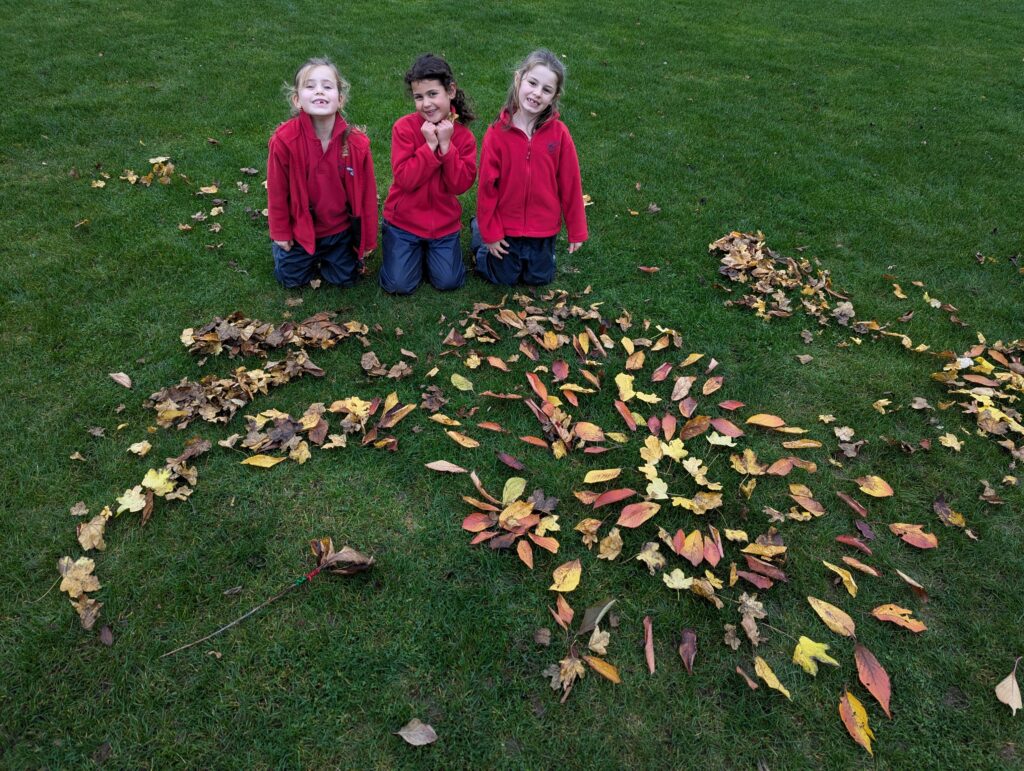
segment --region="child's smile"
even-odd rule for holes
[[[437,123],[449,117],[451,110],[451,100],[455,93],[455,85],[453,84],[446,90],[440,81],[435,79],[413,81],[410,87],[416,110],[427,122]]]
[[[519,106],[525,116],[533,120],[537,119],[548,107],[555,97],[558,86],[558,77],[552,70],[543,65],[537,65],[524,74],[520,79],[517,93]]]
[[[299,107],[306,113],[312,116],[328,116],[337,113],[340,108],[340,100],[338,86],[333,69],[327,66],[321,65],[310,69],[301,84],[296,95]]]

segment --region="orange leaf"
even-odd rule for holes
[[[647,521],[657,513],[660,509],[660,505],[653,502],[642,502],[625,506],[622,511],[616,525],[631,528],[635,528]]]
[[[508,432],[500,424],[493,422],[487,421],[477,423],[477,427],[487,430],[503,433]]]
[[[893,523],[889,525],[889,529],[907,543],[921,549],[928,549],[937,548],[938,544],[937,536],[932,533],[923,532],[923,526],[919,524],[901,523]]]
[[[537,546],[546,550],[552,553],[557,553],[559,546],[559,542],[554,538],[546,536],[539,536],[531,532],[526,534]]]
[[[533,557],[532,548],[529,542],[521,539],[517,544],[517,552],[519,557],[522,561],[529,569],[533,570]]]
[[[767,428],[778,428],[786,425],[783,419],[774,415],[760,413],[752,416],[746,420],[747,424],[759,426]]]
[[[652,374],[652,382],[661,382],[665,380],[670,372],[673,366],[670,362],[665,362],[656,369]]]
[[[859,516],[867,518],[868,514],[867,509],[857,501],[846,493],[837,491],[836,495],[842,500]]]
[[[546,400],[548,396],[547,390],[544,384],[536,374],[532,372],[528,372],[526,375],[532,389],[542,400]]]
[[[916,619],[912,618],[912,611],[891,603],[879,606],[872,610],[871,614],[881,621],[887,621],[902,627],[914,633],[919,633],[927,629],[926,625],[922,622]]]
[[[830,629],[838,634],[848,637],[855,637],[855,623],[851,617],[838,607],[809,595],[808,601],[819,617]]]
[[[853,739],[872,756],[871,740],[875,737],[869,726],[866,712],[862,704],[849,691],[845,691],[839,702],[839,712],[842,722]]]
[[[475,512],[464,519],[462,525],[463,529],[473,533],[482,531],[494,524],[494,518],[486,514]]]
[[[744,431],[730,421],[724,418],[715,418],[711,420],[711,425],[715,430],[724,435],[733,438],[741,437],[745,435]]]
[[[510,372],[505,362],[500,358],[493,356],[487,356],[486,361],[493,367],[500,370],[506,372]]]
[[[637,425],[628,407],[625,403],[620,400],[615,400],[614,405],[617,410],[631,431],[636,431]]]
[[[520,440],[528,444],[545,449],[549,449],[548,443],[544,440],[538,437],[532,436],[520,436]]]
[[[877,659],[863,644],[856,643],[854,652],[860,681],[875,698],[879,703],[888,717],[892,718],[890,709],[891,687],[889,676]]]
[[[603,677],[614,683],[619,684],[621,681],[617,668],[608,662],[595,656],[585,655],[582,657],[592,669]]]
[[[699,530],[693,530],[686,538],[679,553],[682,557],[686,559],[695,567],[700,564],[704,557],[704,544],[702,535]]]
[[[603,430],[598,426],[592,423],[584,422],[578,422],[573,425],[573,433],[580,439],[584,441],[597,442],[604,441],[605,437]]]

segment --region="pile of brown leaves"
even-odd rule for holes
[[[709,252],[722,254],[719,272],[734,282],[747,285],[751,291],[738,300],[725,301],[727,306],[738,305],[753,310],[758,317],[769,320],[773,317],[790,317],[794,311],[794,303],[799,302],[807,314],[815,318],[819,325],[826,326],[832,317],[841,325],[850,326],[855,313],[854,307],[847,296],[833,289],[830,271],[812,265],[809,260],[781,256],[766,246],[763,233],[750,234],[734,231],[709,245]]]
[[[164,388],[150,396],[144,405],[156,411],[158,425],[162,428],[174,427],[184,430],[195,418],[214,423],[226,423],[258,394],[267,394],[270,388],[282,385],[305,375],[324,377],[324,371],[310,360],[304,351],[290,351],[284,361],[270,362],[261,369],[237,368],[229,378],[218,378],[212,375],[204,377],[197,382],[184,379],[177,385]]]
[[[181,333],[181,340],[192,354],[217,356],[225,353],[232,358],[239,356],[267,356],[269,351],[290,345],[300,348],[329,349],[353,335],[359,337],[366,343],[367,326],[358,321],[353,320],[340,324],[335,322],[336,313],[324,311],[299,322],[284,322],[276,326],[256,319],[248,318],[240,312],[235,312],[224,318],[217,317],[198,329],[188,328]]]

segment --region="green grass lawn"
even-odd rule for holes
[[[435,3],[158,4],[156,8],[95,2],[23,3],[5,12],[0,169],[4,365],[0,377],[7,428],[0,488],[8,587],[0,599],[0,763],[7,767],[443,767],[996,767],[1024,766],[1024,730],[992,691],[1023,653],[1021,489],[999,481],[1021,470],[959,410],[912,411],[910,400],[951,398],[930,376],[944,361],[833,325],[820,329],[801,313],[767,323],[733,306],[706,245],[732,230],[763,230],[771,247],[788,256],[818,258],[858,311],[940,351],[1023,337],[1021,182],[1021,2],[1011,3],[521,3],[460,11]],[[634,337],[655,337],[655,324],[679,330],[683,347],[649,355],[636,389],[669,394],[649,382],[654,366],[699,352],[718,365],[724,388],[703,401],[743,400],[735,421],[757,411],[777,414],[825,446],[796,453],[817,463],[818,472],[762,481],[749,503],[738,496],[726,449],[687,442],[726,485],[723,507],[699,518],[667,504],[652,523],[626,531],[620,559],[599,562],[572,527],[591,512],[572,491],[644,485],[637,439],[604,455],[556,458],[516,439],[541,430],[525,406],[456,391],[448,377],[458,371],[484,390],[527,392],[525,356],[508,373],[466,367],[441,342],[475,302],[498,303],[506,293],[472,276],[458,293],[387,297],[372,278],[352,289],[282,290],[273,279],[266,226],[245,211],[262,209],[267,137],[288,114],[280,86],[307,56],[329,54],[353,84],[348,117],[369,131],[382,195],[390,180],[390,124],[411,109],[400,78],[417,53],[443,52],[478,109],[477,138],[500,107],[516,60],[542,44],[564,56],[570,76],[562,110],[580,153],[591,239],[580,253],[559,256],[557,286],[612,322],[628,308]],[[297,380],[259,397],[225,426],[194,421],[185,431],[157,429],[145,397],[180,380],[262,365],[262,360],[191,357],[178,334],[236,310],[274,324],[330,309],[371,326],[368,350],[355,340],[310,355],[327,376]],[[722,642],[723,624],[740,622],[735,609],[669,590],[632,558],[658,529],[739,528],[756,538],[770,527],[763,506],[788,509],[787,482],[807,483],[829,512],[819,520],[776,525],[789,547],[788,582],[758,593],[768,613],[767,643],[732,651]],[[351,445],[263,471],[238,464],[244,454],[216,446],[257,411],[274,408],[299,416],[310,403],[397,393],[407,403],[435,382],[450,400],[445,414],[481,407],[462,427],[483,446],[461,449],[419,410],[396,427],[397,453]],[[69,508],[83,500],[93,516],[197,436],[213,441],[189,501],[159,504],[144,529],[135,513],[112,519],[96,562],[103,616],[86,632],[54,582],[59,557],[83,555]],[[515,472],[495,460],[495,450],[523,459],[528,487],[558,498],[560,553],[537,551],[532,573],[510,553],[474,546],[460,525],[475,492],[468,476],[431,473],[422,464],[442,458],[475,470],[495,495]],[[618,599],[608,656],[624,680],[616,686],[590,671],[562,705],[540,673],[567,653],[549,611],[551,570],[574,557],[584,564],[581,586],[566,597],[578,613],[610,596]],[[308,539],[328,535],[376,557],[373,571],[353,578],[321,577],[223,636],[167,659],[160,654],[222,626],[312,568]],[[809,594],[843,607],[893,680],[891,722],[858,681],[852,641],[828,631],[807,605]],[[603,368],[604,389],[569,411],[610,431],[625,430],[610,402],[626,356],[618,347]],[[845,688],[865,704],[876,739],[874,760],[847,736],[836,707]],[[834,543],[855,518],[834,492],[853,493],[870,507],[872,559]],[[883,571],[851,599],[820,562],[860,555]],[[366,349],[393,365],[403,348],[418,354],[413,377],[397,381],[365,377],[358,361]],[[841,664],[810,677],[789,660],[801,634],[827,644]],[[917,636],[871,618],[870,609],[889,601],[910,608],[929,628]],[[837,446],[825,412],[869,443],[841,469],[827,463]],[[747,688],[735,666],[754,674],[753,656],[764,656],[793,696]],[[147,188],[118,179],[126,168],[145,174],[154,155],[174,159],[173,182]],[[938,550],[917,551],[888,533],[889,522],[921,523],[941,541]],[[213,204],[195,192],[213,183],[227,202],[218,234],[190,218]],[[414,749],[392,734],[414,716],[435,726],[438,743]],[[979,539],[939,523],[931,503],[942,492]],[[897,495],[869,500],[851,480],[870,473],[886,478]],[[676,652],[682,627],[696,629],[699,653],[691,677]],[[777,458],[780,437],[752,429],[740,444]],[[603,487],[581,484],[589,468],[623,467],[622,479]],[[653,618],[657,672],[649,676],[643,652],[643,617]],[[932,601],[923,605],[895,575],[898,568],[927,587]],[[957,307],[962,327],[921,299],[924,292]],[[932,440],[932,450],[906,454],[884,440]],[[992,482],[1006,504],[979,501],[983,478]],[[509,337],[480,354],[514,355],[518,341]],[[949,431],[965,441],[959,454],[937,443]],[[145,460],[126,451],[143,438],[154,446]],[[478,420],[498,421],[509,435],[475,429]],[[554,631],[549,649],[533,642],[539,626]],[[118,370],[132,375],[130,392],[107,377]],[[728,543],[718,577],[741,555]]]

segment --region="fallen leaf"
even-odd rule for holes
[[[948,432],[939,437],[939,442],[941,445],[951,449],[956,452],[960,452],[964,444],[953,434]]]
[[[838,607],[812,596],[807,596],[808,601],[819,617],[830,629],[838,634],[848,637],[855,637],[855,623],[851,617]]]
[[[621,683],[621,679],[618,671],[616,667],[603,659],[593,656],[584,655],[583,660],[597,673],[608,680],[616,684]]]
[[[578,559],[566,563],[556,568],[553,572],[553,584],[549,587],[549,591],[564,592],[570,592],[574,590],[578,587],[580,581],[582,569],[580,560]]]
[[[823,560],[823,564],[830,570],[837,574],[841,579],[844,585],[851,597],[856,597],[858,589],[857,585],[852,575],[849,571]]]
[[[545,627],[536,629],[533,636],[534,642],[545,647],[549,646],[551,641],[551,630]]]
[[[1013,669],[1009,675],[1005,678],[996,686],[995,691],[997,698],[1003,703],[1010,707],[1012,711],[1012,715],[1015,716],[1017,710],[1022,708],[1022,701],[1020,689],[1016,677],[1017,666],[1021,657],[1018,657],[1015,661]]]
[[[431,744],[437,741],[438,737],[434,729],[428,724],[422,722],[416,718],[412,718],[405,726],[395,733],[400,736],[409,744],[413,746],[422,746]]]
[[[644,635],[644,649],[647,666],[650,674],[655,674],[655,657],[653,645],[653,629],[651,617],[649,615],[644,617],[643,621]]]
[[[793,654],[793,663],[800,665],[809,675],[816,676],[818,669],[818,662],[838,667],[840,663],[827,654],[829,646],[823,643],[818,643],[805,636],[800,636]]]
[[[926,624],[916,619],[912,618],[912,611],[891,603],[876,607],[871,611],[871,615],[881,621],[887,621],[907,629],[912,632],[917,633],[927,630]]]
[[[661,508],[659,504],[652,502],[642,502],[625,506],[622,511],[616,525],[629,528],[635,528],[642,524],[658,513]]]
[[[442,460],[438,460],[430,463],[424,464],[426,468],[439,472],[456,473],[466,473],[467,470],[450,462]]]
[[[472,391],[474,387],[472,382],[463,376],[457,373],[453,373],[450,379],[452,384],[460,391]]]
[[[454,430],[447,430],[445,433],[454,441],[461,446],[468,449],[474,449],[480,447],[480,442]]]
[[[132,389],[132,380],[125,372],[116,372],[114,373],[109,373],[110,378],[120,385],[128,389]]]
[[[930,549],[938,547],[938,539],[934,534],[923,531],[923,525],[907,523],[893,523],[889,525],[889,530],[907,543],[921,549]]]
[[[880,476],[869,476],[859,477],[855,480],[858,484],[861,491],[873,497],[891,497],[894,493],[893,488]]]
[[[684,628],[682,631],[681,641],[678,650],[684,665],[689,675],[693,675],[693,666],[697,650],[697,636],[695,630],[691,628]]]
[[[839,714],[844,725],[852,738],[872,756],[871,741],[874,735],[868,724],[868,719],[865,709],[858,699],[845,690],[839,702]]]
[[[781,427],[786,425],[783,419],[774,415],[760,413],[752,416],[746,420],[747,424],[759,426],[772,429]]]
[[[589,650],[599,655],[607,655],[607,646],[610,641],[610,634],[605,631],[601,631],[599,627],[595,625],[587,645]]]
[[[689,590],[692,586],[694,582],[694,578],[687,578],[680,568],[675,568],[669,573],[663,573],[662,577],[663,581],[667,587],[678,591]]]
[[[246,458],[239,463],[242,465],[248,465],[263,468],[270,468],[285,460],[286,456],[275,457],[262,454],[257,454]]]
[[[621,554],[623,543],[618,527],[613,527],[607,536],[600,541],[599,548],[598,559],[613,561]]]
[[[856,643],[854,653],[860,681],[875,698],[879,703],[888,717],[892,718],[890,710],[891,686],[888,674],[870,650],[860,643]]]
[[[615,468],[611,469],[600,469],[589,471],[583,480],[585,484],[591,484],[609,481],[618,477],[621,473],[621,468]]]
[[[791,700],[791,695],[788,689],[783,686],[771,668],[762,657],[758,656],[755,659],[755,672],[769,687],[778,691]]]

